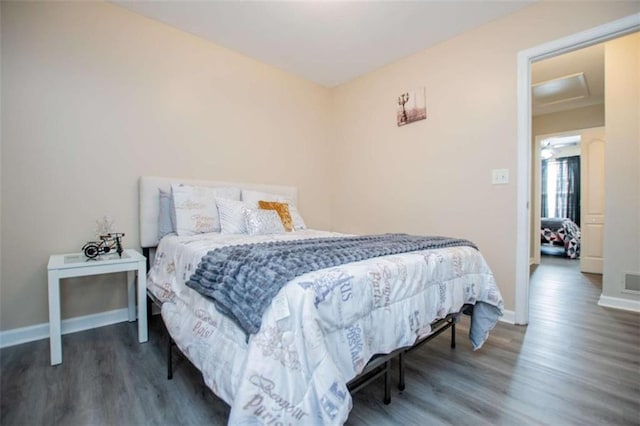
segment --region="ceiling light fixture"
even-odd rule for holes
[[[541,141],[541,147],[555,147],[576,145],[580,143],[581,137],[578,133],[578,135],[557,136],[546,138]]]

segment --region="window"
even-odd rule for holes
[[[580,226],[580,156],[572,156],[561,158],[542,160],[542,209],[541,213],[542,217],[568,218]]]

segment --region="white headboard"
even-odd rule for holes
[[[196,186],[219,187],[225,187],[230,186],[239,188],[266,192],[285,196],[291,199],[292,201],[297,202],[297,188],[289,186],[254,184],[232,182],[214,181],[195,180],[176,178],[154,177],[142,176],[139,181],[140,235],[140,243],[142,248],[152,247],[156,247],[158,243],[159,190],[160,189],[170,192],[172,183],[179,183]]]

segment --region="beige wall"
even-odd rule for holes
[[[640,273],[640,32],[606,43],[605,48],[605,77],[606,133],[605,156],[606,177],[605,188],[605,220],[603,296],[640,300],[637,294],[624,293],[624,272]]]
[[[294,185],[299,187],[301,212],[312,227],[329,228],[330,188],[326,182],[330,152],[327,143],[329,100],[328,90],[160,23],[150,20],[108,3],[59,2],[2,2],[2,244],[0,330],[48,322],[46,267],[49,254],[79,251],[85,241],[93,238],[96,218],[108,213],[115,220],[118,230],[126,233],[125,246],[138,247],[138,216],[137,181],[140,174]],[[71,280],[63,286],[63,318],[127,306],[124,276],[111,276],[94,279]]]
[[[49,253],[77,251],[94,233],[94,220],[105,213],[114,217],[128,247],[137,247],[137,178],[144,174],[298,185],[302,213],[312,227],[361,232],[397,231],[445,234],[470,238],[478,243],[494,271],[505,296],[507,309],[513,309],[515,272],[516,58],[517,51],[633,13],[639,8],[634,3],[589,3],[543,2],[424,51],[330,91],[108,3],[2,3],[2,213],[0,330],[47,322],[46,264]],[[99,280],[73,280],[63,290],[63,317],[82,315],[125,306],[124,278],[106,276]],[[429,119],[400,128],[395,126],[395,102],[400,91],[425,86]],[[510,168],[511,184],[499,186],[490,185],[491,168]]]
[[[517,150],[516,59],[519,51],[637,12],[638,4],[583,2],[578,4],[565,2],[540,2],[530,7],[450,40],[343,85],[333,91],[333,105],[335,165],[332,211],[334,228],[340,231],[361,232],[399,231],[461,236],[476,241],[493,270],[505,298],[505,308],[513,311],[515,294],[516,210],[516,154]],[[428,119],[398,128],[395,122],[396,100],[399,93],[419,87],[426,87]],[[491,185],[491,171],[494,167],[510,169],[511,182],[507,185]]]
[[[604,126],[605,120],[605,112],[604,104],[599,104],[575,109],[536,116],[532,120],[532,131],[535,141],[535,136],[544,135],[594,127],[600,127]]]

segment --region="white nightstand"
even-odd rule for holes
[[[62,360],[61,327],[60,296],[60,279],[65,278],[122,272],[128,272],[128,318],[130,322],[136,320],[134,281],[137,272],[138,320],[138,339],[140,343],[148,341],[146,297],[146,258],[134,250],[125,249],[121,258],[116,254],[105,255],[93,260],[89,260],[82,254],[51,255],[48,264],[49,323],[50,329],[50,343],[51,365],[61,364]]]

